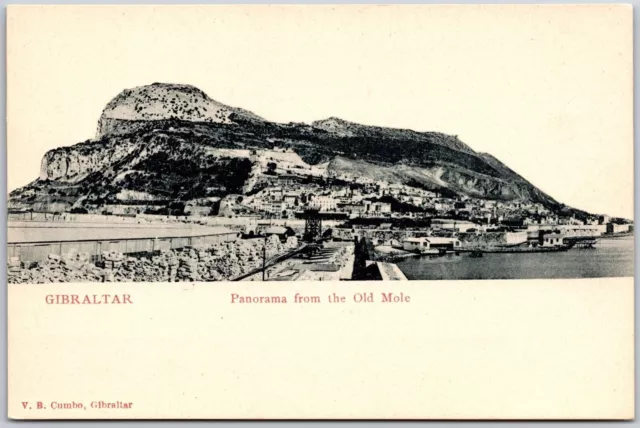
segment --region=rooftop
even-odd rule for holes
[[[13,227],[9,224],[8,231],[8,243],[62,242],[67,241],[84,241],[105,240],[114,241],[126,239],[131,239],[185,237],[226,234],[235,232],[225,227],[212,227],[189,224],[185,224],[180,227],[165,227],[161,224],[154,227],[140,227],[140,225],[95,225],[63,223],[61,224],[49,224],[45,227],[28,227]]]

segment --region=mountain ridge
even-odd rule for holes
[[[145,180],[157,180],[164,174],[175,183],[176,191],[165,195],[167,199],[177,198],[182,200],[188,196],[219,197],[245,187],[240,179],[248,180],[252,165],[250,151],[269,150],[279,147],[293,151],[309,166],[327,163],[338,173],[345,173],[350,167],[374,179],[384,176],[399,183],[407,183],[464,196],[486,199],[539,202],[556,210],[563,206],[488,153],[478,153],[455,136],[434,132],[424,132],[359,124],[335,117],[315,121],[310,124],[270,122],[249,111],[219,103],[196,87],[189,85],[155,83],[125,90],[108,102],[99,119],[96,138],[74,145],[51,150],[43,156],[40,175],[34,182],[10,193],[10,207],[21,209],[55,207],[55,210],[77,208],[80,201],[114,202],[123,176],[139,177],[126,183],[127,189],[133,192],[157,188],[145,185]],[[223,177],[216,168],[222,172],[231,167],[243,168],[247,170],[229,172],[229,177]],[[160,152],[168,153],[164,165],[155,161]],[[180,191],[180,187],[199,190],[194,192]]]
[[[96,134],[96,138],[111,134],[129,131],[128,122],[148,121],[170,119],[178,119],[192,121],[200,121],[214,123],[234,123],[232,117],[241,117],[246,120],[265,120],[253,113],[243,109],[226,105],[211,98],[203,91],[193,85],[184,84],[156,83],[124,90],[108,102],[101,114]]]

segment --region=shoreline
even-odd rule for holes
[[[464,254],[459,257],[423,258],[412,260],[398,261],[398,266],[409,280],[483,280],[554,279],[608,278],[619,277],[631,277],[635,275],[634,260],[634,242],[631,236],[624,239],[612,239],[593,250],[576,249],[548,254],[533,253],[517,254],[504,252],[487,254],[482,258],[474,258]]]

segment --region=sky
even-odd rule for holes
[[[8,190],[27,184],[39,175],[41,159],[48,150],[93,138],[103,106],[124,89],[156,82],[193,84],[219,102],[249,110],[269,120],[281,122],[309,122],[333,116],[365,124],[454,134],[476,151],[490,153],[558,201],[591,212],[633,218],[632,8],[612,5],[554,6],[370,6],[203,6],[9,7],[7,44]]]

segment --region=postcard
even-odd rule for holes
[[[214,6],[10,6],[7,11],[8,237],[7,243],[9,416],[18,419],[628,419],[634,418],[633,39],[630,5],[218,5]]]

